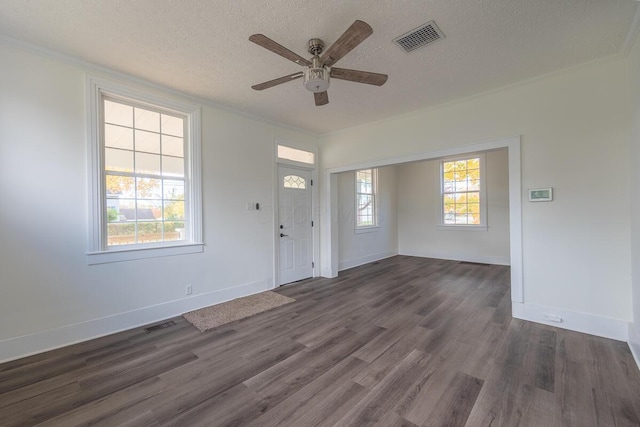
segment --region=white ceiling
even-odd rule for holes
[[[179,90],[243,112],[320,133],[328,132],[455,100],[564,68],[622,52],[640,2],[632,0],[321,0],[314,1],[288,0],[135,0],[1,0],[0,5],[0,34]],[[382,88],[332,79],[327,106],[315,107],[312,93],[305,90],[300,79],[260,92],[250,89],[251,85],[299,71],[300,67],[248,41],[250,34],[262,33],[306,58],[306,40],[315,37],[323,39],[329,47],[356,18],[373,26],[374,34],[342,59],[336,66],[388,74],[388,81]],[[390,41],[433,18],[447,38],[410,54],[405,53]]]

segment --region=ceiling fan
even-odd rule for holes
[[[310,91],[314,93],[315,102],[316,106],[326,105],[329,101],[327,91],[329,87],[331,78],[381,86],[387,81],[388,76],[383,74],[333,67],[334,64],[373,33],[373,29],[365,22],[356,20],[338,39],[335,43],[325,51],[325,44],[321,39],[315,38],[308,40],[308,52],[314,56],[309,61],[284,47],[262,34],[250,35],[249,40],[287,59],[305,67],[302,71],[252,86],[254,90],[262,90],[303,77],[303,85]]]

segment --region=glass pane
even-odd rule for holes
[[[479,191],[480,189],[480,183],[479,179],[470,179],[468,182],[468,190],[471,191]]]
[[[111,223],[114,222],[120,222],[119,214],[118,209],[116,206],[110,206],[109,201],[108,199],[107,204],[107,222]]]
[[[444,223],[447,224],[455,224],[455,215],[452,213],[446,213],[444,216]]]
[[[455,175],[453,171],[447,171],[449,172],[444,172],[443,177],[443,178],[445,182],[452,181],[455,179]]]
[[[458,171],[462,171],[466,169],[467,169],[465,160],[454,161],[455,165],[455,170]]]
[[[141,129],[156,132],[160,132],[160,115],[159,113],[140,108],[135,108],[135,129]]]
[[[480,202],[480,197],[479,192],[469,192],[467,196],[469,203],[475,203],[479,204]]]
[[[467,191],[467,182],[465,181],[459,181],[455,182],[455,191],[458,192],[463,191]]]
[[[453,203],[449,203],[444,205],[444,212],[445,214],[450,213],[455,213],[455,204]]]
[[[108,100],[104,100],[104,112],[105,122],[124,126],[133,127],[133,107]]]
[[[443,184],[443,191],[448,193],[450,192],[454,192],[455,190],[455,182],[446,182],[446,180]]]
[[[110,246],[116,245],[131,244],[135,243],[135,222],[129,223],[111,223],[107,225],[107,244]]]
[[[184,200],[184,182],[182,181],[164,180],[164,199],[171,200]]]
[[[448,161],[450,162],[443,162],[443,170],[445,173],[449,173],[454,171],[455,169],[455,162]]]
[[[371,182],[371,170],[362,170],[356,172],[356,177],[357,181],[362,182]]]
[[[162,222],[137,222],[137,243],[148,243],[159,242],[163,241],[163,226]]]
[[[117,199],[108,199],[108,206],[112,206],[116,208],[118,212],[119,221],[123,222],[130,221],[135,221],[135,199],[126,199],[121,198]]]
[[[140,173],[160,175],[160,157],[159,155],[143,153],[136,152],[135,157],[136,163],[135,172]]]
[[[162,154],[167,155],[178,157],[184,157],[184,139],[170,136],[162,135]]]
[[[162,204],[160,201],[142,200],[138,200],[136,203],[136,221],[143,221],[162,220]]]
[[[106,180],[105,184],[106,188],[106,192],[107,198],[133,198],[135,193],[135,181],[133,177],[127,177],[107,174],[105,178]]]
[[[459,203],[455,205],[455,210],[456,214],[466,214],[468,211],[468,205],[465,203]]]
[[[314,164],[314,153],[292,148],[286,146],[278,145],[277,149],[278,151],[278,157],[281,158],[300,162],[310,164]]]
[[[109,147],[120,148],[129,150],[133,150],[133,130],[129,128],[124,128],[124,127],[105,124],[105,147]]]
[[[109,148],[105,148],[105,169],[108,171],[133,172],[133,151],[124,150]]]
[[[471,203],[469,203],[468,206],[468,212],[471,213],[479,214],[480,212],[480,208],[479,204]]]
[[[479,158],[475,158],[471,159],[468,159],[467,162],[467,168],[470,169],[479,169],[480,165]]]
[[[306,189],[306,182],[305,178],[295,175],[288,175],[283,178],[283,184],[284,188]]]
[[[142,178],[137,178],[137,182],[136,189],[137,198],[142,199],[161,199],[162,194],[161,181],[160,179]]]
[[[179,137],[184,137],[184,120],[185,119],[164,114],[161,114],[161,131],[163,134],[167,134]]]
[[[165,241],[186,240],[185,227],[185,222],[176,222],[172,221],[170,222],[164,222],[164,237]]]
[[[373,199],[371,195],[358,194],[357,199],[357,208],[359,213],[365,211],[366,208],[372,207],[372,203]]]
[[[476,213],[472,214],[471,213],[468,217],[469,224],[473,224],[476,225],[480,224],[480,215]]]
[[[467,215],[465,214],[457,214],[455,217],[455,224],[467,224]]]
[[[160,154],[160,134],[145,131],[135,130],[135,150],[138,151]]]
[[[164,220],[184,220],[185,216],[184,215],[185,206],[183,201],[164,201]]]
[[[162,168],[164,176],[169,176],[184,177],[184,159],[175,157],[166,156],[162,156]]]

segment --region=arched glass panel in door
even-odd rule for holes
[[[283,184],[284,188],[302,189],[306,189],[306,179],[302,177],[295,175],[288,175],[283,177]]]

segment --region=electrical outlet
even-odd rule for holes
[[[552,314],[543,314],[543,319],[552,322],[559,323],[563,323],[563,318],[559,316]]]
[[[185,294],[187,295],[191,295],[193,291],[192,285],[187,285],[185,288]]]

